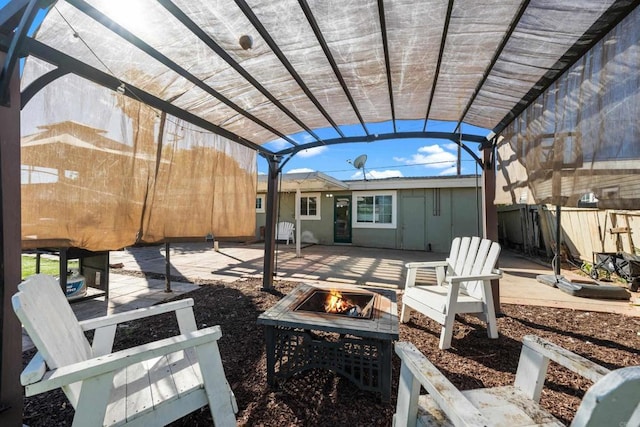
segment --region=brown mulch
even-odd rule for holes
[[[314,370],[298,374],[273,391],[266,386],[265,347],[262,327],[256,324],[257,317],[295,287],[296,283],[276,281],[273,292],[263,292],[261,279],[250,279],[228,284],[207,284],[182,297],[194,297],[197,327],[221,325],[223,335],[219,344],[227,378],[238,402],[238,426],[390,426],[395,408],[395,398],[383,404],[375,393],[361,391],[347,380],[330,372]],[[445,351],[438,350],[439,325],[423,316],[414,314],[411,322],[400,325],[400,340],[413,342],[459,389],[500,386],[513,383],[523,336],[529,334],[539,335],[610,369],[640,364],[640,318],[613,314],[502,304],[503,315],[498,319],[500,336],[499,340],[488,340],[483,324],[471,316],[461,316],[456,323],[452,349]],[[590,382],[551,362],[541,403],[563,423],[570,424],[581,398]],[[74,410],[59,390],[25,399],[24,423],[30,426],[70,426]],[[119,328],[115,346],[119,349],[163,338],[177,332],[177,325],[172,317],[161,316]],[[177,426],[212,425],[211,416],[206,407],[173,424]],[[396,396],[400,361],[394,355],[392,396]],[[23,355],[25,364],[34,353],[30,351]]]

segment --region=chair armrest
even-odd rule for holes
[[[611,371],[574,353],[537,336],[528,335],[523,338],[523,345],[519,361],[514,384],[525,396],[535,402],[539,402],[544,384],[549,362],[551,360],[595,382]]]
[[[541,355],[594,382],[596,382],[601,378],[610,372],[610,370],[600,365],[540,337],[533,335],[528,335],[523,338],[523,346],[532,350]]]
[[[428,262],[414,262],[406,263],[405,266],[407,268],[426,268],[445,267],[449,265],[447,261],[430,261]]]
[[[448,416],[454,425],[473,426],[486,426],[491,425],[470,401],[410,342],[397,342],[394,349],[402,361],[403,366],[409,369],[415,379],[417,379],[444,413]]]
[[[21,374],[20,379],[22,385],[26,385],[34,383],[41,380],[45,374],[47,369],[45,361],[40,352],[37,352],[33,357],[28,364],[24,369]]]
[[[45,375],[42,381],[27,386],[26,391],[28,396],[51,390],[124,368],[133,364],[179,351],[188,348],[200,346],[217,340],[223,335],[219,325],[203,329],[131,348],[62,367],[52,370]]]
[[[174,311],[193,306],[194,304],[193,299],[189,298],[152,306],[99,317],[85,320],[78,323],[85,331],[118,324],[148,317]]]
[[[477,275],[455,276],[448,277],[445,281],[456,283],[467,281],[484,280],[489,280],[498,279],[502,278],[502,272],[499,270],[494,270],[491,274]]]

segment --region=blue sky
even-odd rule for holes
[[[341,180],[363,179],[363,172],[355,168],[350,162],[360,155],[365,154],[367,158],[365,169],[367,179],[397,177],[456,175],[457,145],[450,140],[428,139],[400,139],[380,141],[369,143],[355,143],[324,146],[300,152],[287,162],[282,171],[286,173],[318,171]],[[478,174],[475,161],[466,151],[462,150],[461,161],[461,174]],[[430,121],[426,130],[438,132],[453,132],[457,123]],[[462,133],[484,136],[489,135],[489,130],[466,125],[462,125]],[[424,121],[403,121],[400,129],[411,131],[421,131]],[[278,140],[265,145],[268,149],[277,150],[291,147],[288,143]],[[376,125],[376,133],[392,133],[392,126],[389,122]],[[268,168],[266,160],[259,155],[258,160],[258,174],[266,174]],[[321,138],[335,138],[335,130],[321,129],[316,132]],[[477,149],[477,143],[466,144],[481,158],[481,153]],[[306,140],[298,135],[293,138],[298,141]]]

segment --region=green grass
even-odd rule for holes
[[[59,261],[57,258],[41,257],[40,260],[40,273],[47,274],[55,276],[59,276]],[[36,255],[22,255],[22,280],[27,277],[36,273]],[[70,260],[68,263],[68,269],[78,269],[78,260]]]

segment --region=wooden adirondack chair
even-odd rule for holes
[[[193,299],[186,299],[128,312],[78,322],[59,285],[53,277],[44,275],[33,275],[18,286],[18,291],[12,298],[13,309],[39,351],[22,373],[21,378],[27,397],[61,387],[75,410],[73,426],[120,425],[165,425],[208,404],[216,426],[235,426],[237,408],[234,396],[226,380],[217,344],[222,332],[218,326],[197,330],[192,307]],[[112,346],[118,324],[168,312],[175,312],[181,335],[112,353]],[[86,339],[84,331],[95,329],[92,344]]]
[[[470,313],[476,315],[486,322],[488,336],[493,339],[498,338],[498,333],[490,281],[502,277],[502,273],[495,268],[500,251],[500,244],[477,237],[458,237],[453,240],[449,257],[443,261],[406,263],[407,273],[403,299],[403,304],[400,321],[409,322],[411,311],[415,310],[433,319],[442,325],[439,348],[445,349],[450,348],[455,315],[459,313]],[[436,284],[416,285],[417,270],[425,268],[435,269]]]
[[[571,425],[576,426],[640,426],[640,366],[627,367],[612,371],[537,336],[525,336],[514,384],[509,386],[460,391],[411,343],[397,342],[395,348],[402,361],[394,426],[414,426],[418,425],[439,426],[564,426],[539,404],[549,361],[553,361],[594,382],[585,395]],[[427,391],[428,395],[419,395],[421,385]]]
[[[294,224],[289,222],[280,222],[277,224],[276,235],[276,240],[286,241],[286,244],[289,244],[289,241],[295,243],[294,230]]]

